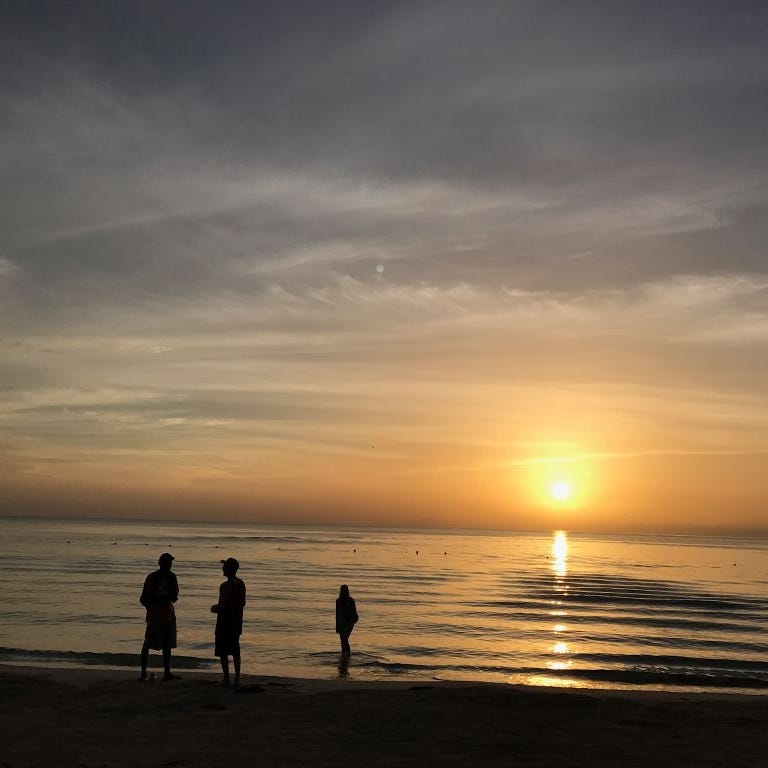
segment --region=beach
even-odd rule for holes
[[[221,686],[217,675],[187,672],[180,681],[137,683],[134,670],[48,669],[7,665],[0,668],[0,767],[60,766],[126,768],[134,766],[351,766],[471,765],[490,766],[764,766],[768,749],[768,698],[762,696],[541,688],[482,683],[430,683],[300,679],[245,676],[240,692]]]

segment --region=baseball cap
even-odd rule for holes
[[[232,557],[230,557],[225,560],[221,560],[221,564],[226,568],[231,570],[235,570],[235,571],[239,569],[239,564],[238,560]]]
[[[174,556],[169,553],[166,552],[161,555],[158,560],[158,563],[169,562],[173,561],[175,559]]]

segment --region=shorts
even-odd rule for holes
[[[171,622],[148,622],[146,626],[145,637],[145,645],[149,648],[155,650],[162,650],[166,648],[177,648],[177,640],[176,621]]]
[[[215,633],[215,646],[214,655],[218,657],[228,656],[232,655],[239,654],[240,650],[239,640],[240,634],[239,630],[229,629],[217,629]]]

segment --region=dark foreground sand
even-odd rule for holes
[[[248,678],[242,693],[220,687],[213,676],[187,674],[182,681],[136,683],[134,674],[124,671],[35,669],[0,666],[0,768],[23,768],[27,766],[123,767],[128,766],[228,766],[498,766],[677,766],[768,766],[768,697],[566,691],[493,685],[331,682]]]

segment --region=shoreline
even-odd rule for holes
[[[255,680],[272,679],[304,684],[323,683],[386,685],[442,685],[497,686],[514,689],[538,691],[567,691],[600,694],[627,694],[664,695],[686,697],[743,697],[747,699],[768,699],[768,689],[764,686],[699,686],[693,685],[661,686],[657,684],[590,680],[585,684],[585,678],[569,678],[567,673],[560,675],[554,672],[533,677],[520,675],[517,679],[511,675],[504,679],[490,679],[399,674],[387,676],[366,673],[360,674],[351,664],[349,674],[324,674],[315,669],[304,668],[295,674],[283,671],[272,674],[244,669],[243,679]],[[139,665],[138,654],[135,665],[113,664],[61,659],[56,661],[44,659],[0,660],[0,675],[3,671],[34,672],[45,673],[57,679],[64,679],[60,674],[69,671],[95,675],[113,673],[130,677],[137,672]],[[173,663],[173,672],[193,680],[197,675],[206,680],[221,674],[217,659],[213,657],[207,666],[188,666]],[[163,672],[159,654],[150,654],[148,672],[157,675]],[[550,682],[537,682],[546,679]]]
[[[496,686],[527,691],[567,691],[599,694],[662,695],[685,697],[742,697],[748,699],[768,699],[768,688],[761,686],[752,687],[698,686],[693,685],[661,686],[651,683],[622,683],[594,680],[585,685],[583,679],[552,673],[531,678],[510,676],[506,679],[487,679],[467,677],[449,677],[400,674],[387,676],[357,672],[352,665],[347,675],[312,674],[318,670],[305,668],[294,674],[284,671],[272,673],[244,670],[242,677],[254,681],[265,679],[287,681],[298,684],[329,683],[370,685],[376,687],[380,685],[429,685]],[[5,671],[16,671],[22,674],[26,671],[45,674],[64,682],[66,672],[83,673],[89,677],[116,675],[135,676],[139,666],[138,655],[135,665],[94,663],[81,661],[19,660],[0,660],[0,675]],[[208,666],[195,666],[173,665],[174,673],[189,679],[209,679],[221,674],[215,657]],[[157,676],[163,672],[159,654],[150,654],[148,672]],[[546,679],[550,682],[538,682]]]
[[[0,665],[0,761],[11,768],[38,766],[179,766],[187,768],[233,764],[337,766],[446,765],[615,766],[762,765],[768,746],[768,699],[747,694],[549,688],[452,681],[431,682],[290,678],[244,674],[242,691],[222,687],[210,672],[186,671],[180,681],[137,683],[134,670],[40,668]]]
[[[241,674],[243,687],[250,685],[268,685],[286,687],[309,694],[324,691],[349,689],[393,690],[439,688],[469,688],[510,690],[522,694],[529,693],[535,697],[558,694],[585,695],[601,698],[643,698],[689,701],[707,701],[715,699],[750,701],[764,701],[768,706],[768,695],[764,692],[712,690],[661,690],[650,687],[638,688],[588,687],[524,684],[494,681],[427,678],[404,678],[390,679],[359,677],[311,677],[249,673]],[[26,663],[0,662],[0,683],[5,676],[47,680],[56,684],[84,687],[94,684],[137,682],[138,664],[135,669],[123,667],[30,664]],[[174,667],[173,672],[186,684],[217,682],[221,675],[220,669],[187,669]],[[148,672],[156,677],[145,682],[148,686],[162,683],[162,667],[150,665]]]

